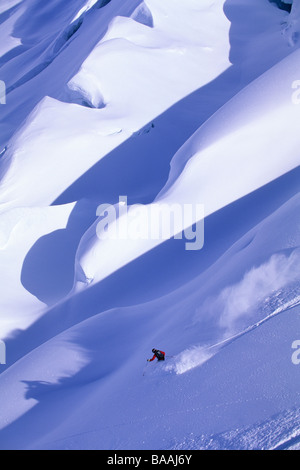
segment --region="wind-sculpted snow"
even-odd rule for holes
[[[151,10],[150,10],[145,2],[142,2],[137,8],[132,15],[132,18],[136,21],[149,27],[154,27],[154,24],[152,15]]]
[[[284,32],[289,42],[290,46],[293,46],[299,42],[300,36],[300,4],[299,0],[284,0],[284,4],[285,3],[289,5],[291,4],[291,12],[289,17],[285,26]]]
[[[254,82],[236,96],[199,129],[177,153],[171,163],[171,170],[168,182],[155,200],[155,204],[182,205],[191,203],[195,206],[198,202],[204,204],[206,217],[215,212],[263,186],[299,166],[299,157],[295,150],[298,137],[297,130],[299,109],[292,101],[291,85],[297,74],[295,66],[298,62],[299,51],[297,51]],[[82,245],[78,258],[78,262],[86,273],[86,277],[99,281],[127,263],[158,245],[162,240],[133,240],[129,238],[122,240],[109,239],[104,241],[98,237],[95,224],[88,237],[94,236],[94,243],[88,245],[87,251],[93,246],[89,256]],[[270,152],[270,142],[274,133],[281,136],[272,149],[270,158],[260,157]],[[142,225],[143,216],[136,214],[135,219],[136,226]],[[98,259],[106,260],[103,264],[94,266],[95,252]],[[107,258],[110,253],[115,253],[110,262]],[[128,213],[127,219],[132,219],[133,215]],[[193,222],[199,222],[195,215]],[[147,211],[151,211],[150,204]]]
[[[223,35],[223,41],[212,36],[209,42],[217,49],[210,54],[203,48],[203,41],[200,37],[189,54],[182,53],[189,44],[192,31],[196,29],[203,11],[201,7],[196,15],[192,3],[183,7],[179,1],[170,19],[160,22],[168,8],[167,3],[163,8],[156,2],[150,5],[157,17],[157,29],[151,29],[125,16],[116,16],[110,24],[107,32],[82,65],[78,74],[66,80],[70,72],[70,64],[64,74],[66,60],[76,61],[75,68],[79,60],[76,45],[78,40],[85,41],[87,35],[90,39],[86,47],[95,40],[91,34],[91,27],[96,27],[97,16],[92,8],[87,12],[91,15],[82,22],[80,18],[68,28],[74,31],[74,25],[81,25],[68,47],[62,49],[58,57],[49,65],[47,61],[47,76],[51,73],[62,77],[63,82],[44,80],[39,89],[31,87],[30,92],[39,94],[39,103],[19,133],[17,147],[22,150],[22,160],[28,169],[34,167],[35,171],[19,173],[19,164],[12,163],[3,184],[9,179],[9,189],[2,203],[6,200],[14,201],[18,191],[19,179],[31,180],[32,187],[36,186],[35,175],[41,180],[41,173],[55,172],[56,160],[47,156],[42,161],[36,149],[42,146],[46,151],[50,150],[63,165],[76,160],[79,166],[72,164],[72,174],[65,171],[57,172],[57,188],[49,188],[52,183],[47,177],[43,179],[44,192],[40,188],[39,195],[48,204],[52,202],[83,174],[101,159],[177,101],[214,78],[229,65],[227,56],[229,48],[228,35],[229,23],[220,5],[214,7],[214,21],[221,26],[219,33]],[[105,21],[110,20],[116,12],[133,14],[140,2],[110,2],[98,15],[106,15],[98,32],[98,37],[108,26]],[[82,92],[82,101],[100,109],[77,109],[68,104],[48,98],[44,95],[61,96],[65,89],[64,99],[79,102]],[[61,134],[61,121],[70,133],[82,136],[86,127],[86,140],[82,139],[82,145],[76,145],[74,139]],[[35,204],[33,196],[24,189],[22,201],[30,205]],[[177,15],[181,12],[184,20],[180,30],[177,26]],[[12,161],[19,161],[18,152],[11,152]],[[40,130],[38,136],[33,127],[34,117]],[[38,82],[42,80],[41,69],[44,65],[39,63]],[[116,133],[120,133],[116,139],[102,138]],[[65,31],[56,42],[56,46],[67,35]],[[75,100],[67,89],[67,85],[77,95]],[[192,12],[193,23],[186,27]],[[170,74],[174,79],[173,85],[168,82]],[[26,96],[26,103],[36,98]],[[18,101],[18,107],[25,111],[25,107]],[[123,77],[121,89],[118,81]],[[205,26],[202,34],[208,33]],[[84,151],[85,159],[81,157]]]
[[[88,2],[81,0],[72,1],[71,6],[63,0],[51,0],[51,2],[26,0],[7,11],[8,19],[0,27],[0,36],[2,31],[4,45],[10,43],[10,47],[0,59],[1,80],[6,83],[9,99],[6,107],[2,109],[0,144],[4,146],[17,130],[25,123],[27,117],[40,102],[48,96],[68,102],[67,84],[78,71],[84,61],[105,34],[109,24],[116,14],[130,16],[142,0],[116,0],[107,4],[101,8],[92,7],[80,12]]]
[[[51,234],[57,234],[55,250],[59,252],[61,242],[65,255],[72,245],[71,237],[67,240],[60,240],[58,234],[66,229],[70,215],[74,208],[74,203],[66,206],[34,208],[16,208],[2,214],[0,218],[0,265],[1,287],[1,314],[0,337],[5,340],[14,330],[26,328],[36,320],[45,308],[45,304],[40,301],[26,289],[31,283],[30,279],[34,278],[40,282],[48,282],[50,273],[55,271],[55,263],[52,251],[49,244],[48,259],[52,257],[51,263],[44,257],[41,263],[42,268],[38,272],[32,271],[26,277],[25,287],[21,282],[22,274],[24,284],[24,269],[27,254],[36,243]],[[57,266],[57,276],[59,280],[60,288],[64,285],[62,278],[59,274],[61,267]],[[75,272],[71,268],[71,283],[69,290],[72,286],[72,280]],[[48,291],[48,298],[51,297],[51,287]],[[56,286],[56,281],[51,282]],[[65,264],[64,269],[68,268]]]
[[[0,78],[6,98],[0,102],[0,340],[2,354],[0,362],[0,449],[282,449],[299,447],[299,326],[300,300],[299,97],[298,0],[290,8],[280,9],[275,2],[256,0],[48,0],[2,0],[0,7]],[[166,362],[146,362],[154,346],[166,352]]]

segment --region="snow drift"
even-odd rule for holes
[[[298,1],[294,1],[290,13],[267,0],[142,0],[74,0],[69,6],[62,0],[4,0],[0,7],[0,78],[6,84],[6,105],[0,104],[0,240],[1,311],[0,336],[6,347],[6,365],[0,363],[0,448],[5,449],[273,449],[299,448],[299,369],[291,360],[299,326],[300,272],[298,101],[294,99],[299,78]],[[189,227],[205,227],[204,245],[198,250],[186,250],[185,240],[173,236],[184,227],[176,227],[166,239],[137,238],[138,231],[152,207],[205,205],[189,222]],[[113,223],[133,223],[133,238],[99,238],[99,208],[106,204],[116,209],[119,218]],[[145,362],[153,347],[165,350],[168,358],[163,364]],[[128,199],[129,212],[123,215],[119,197]]]

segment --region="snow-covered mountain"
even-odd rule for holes
[[[298,382],[300,369],[297,352],[300,345],[300,166],[298,125],[300,116],[300,0],[71,0],[0,0],[0,80],[5,94],[0,101],[0,340],[0,449],[281,449],[300,447]],[[155,232],[170,208],[200,207],[163,237],[144,236],[147,221]],[[154,346],[167,354],[165,363],[145,362]],[[178,236],[184,229],[199,244],[187,249],[187,239]],[[117,214],[103,230],[103,215]],[[120,228],[126,236],[108,236]],[[156,211],[160,219],[150,219]],[[6,361],[1,361],[5,345]]]

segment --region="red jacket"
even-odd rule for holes
[[[149,361],[149,362],[153,361],[156,357],[157,358],[156,354],[155,352],[153,356]],[[163,355],[165,359],[165,352],[161,351],[159,351],[162,355],[163,353]],[[160,360],[162,360],[161,358]]]

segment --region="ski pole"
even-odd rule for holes
[[[146,370],[149,363],[148,360],[144,368],[143,373],[143,377],[145,374]]]

